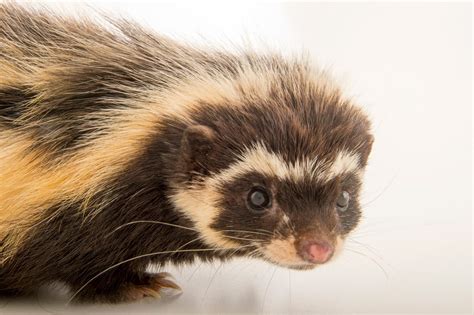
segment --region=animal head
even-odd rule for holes
[[[312,78],[301,70],[272,73],[271,80],[261,74],[265,87],[257,88],[263,84],[256,81],[251,92],[241,86],[235,89],[236,100],[222,98],[221,103],[209,102],[203,99],[193,108],[191,124],[187,125],[182,134],[177,173],[172,196],[175,206],[191,220],[206,243],[216,248],[236,248],[242,245],[250,248],[253,255],[279,265],[297,269],[307,269],[329,261],[341,247],[346,237],[356,226],[361,215],[359,196],[364,173],[373,140],[368,119],[362,111],[343,98],[337,90]]]

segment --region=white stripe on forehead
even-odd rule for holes
[[[359,154],[345,150],[338,152],[338,153],[334,161],[330,162],[330,167],[321,172],[317,176],[319,180],[323,182],[327,182],[336,177],[342,174],[350,172],[356,172],[356,175],[360,175],[359,166],[360,157]]]
[[[286,162],[280,155],[269,151],[262,143],[256,143],[251,147],[246,149],[239,157],[238,161],[232,164],[225,170],[211,177],[208,181],[209,184],[219,184],[231,181],[241,176],[254,172],[268,176],[275,177],[284,180],[290,180],[296,182],[308,178],[314,179],[322,182],[326,182],[339,175],[345,173],[355,171],[359,168],[359,154],[344,150],[340,151],[334,161],[325,161],[314,158],[302,158],[293,163]]]

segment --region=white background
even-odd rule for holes
[[[471,119],[471,68],[472,40],[470,4],[429,3],[365,4],[351,3],[215,4],[194,2],[187,4],[92,3],[91,6],[125,14],[161,32],[185,40],[223,44],[230,42],[238,43],[248,39],[259,45],[296,53],[306,50],[318,64],[329,69],[341,82],[350,97],[366,108],[373,120],[376,141],[368,170],[362,204],[366,203],[364,221],[352,239],[365,245],[349,241],[347,248],[356,252],[346,251],[335,261],[314,271],[291,271],[253,260],[239,260],[223,265],[198,264],[179,269],[168,268],[185,291],[181,296],[117,306],[63,306],[68,298],[53,291],[41,291],[37,297],[17,300],[0,300],[0,314],[21,313],[142,313],[153,314],[176,313],[322,313],[470,313],[472,304]],[[79,11],[78,5],[53,5],[69,12]]]

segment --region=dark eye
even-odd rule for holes
[[[250,190],[247,198],[247,202],[250,208],[255,211],[261,211],[271,206],[271,200],[269,194],[265,188],[261,187],[255,187]]]
[[[349,204],[350,198],[350,196],[348,192],[346,191],[342,191],[338,198],[336,203],[338,211],[339,211],[343,212],[347,210]]]

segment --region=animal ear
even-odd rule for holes
[[[212,128],[202,125],[193,125],[186,129],[183,134],[181,144],[181,153],[188,174],[194,173],[207,174],[207,169],[205,166],[210,154],[214,148],[215,132]]]

